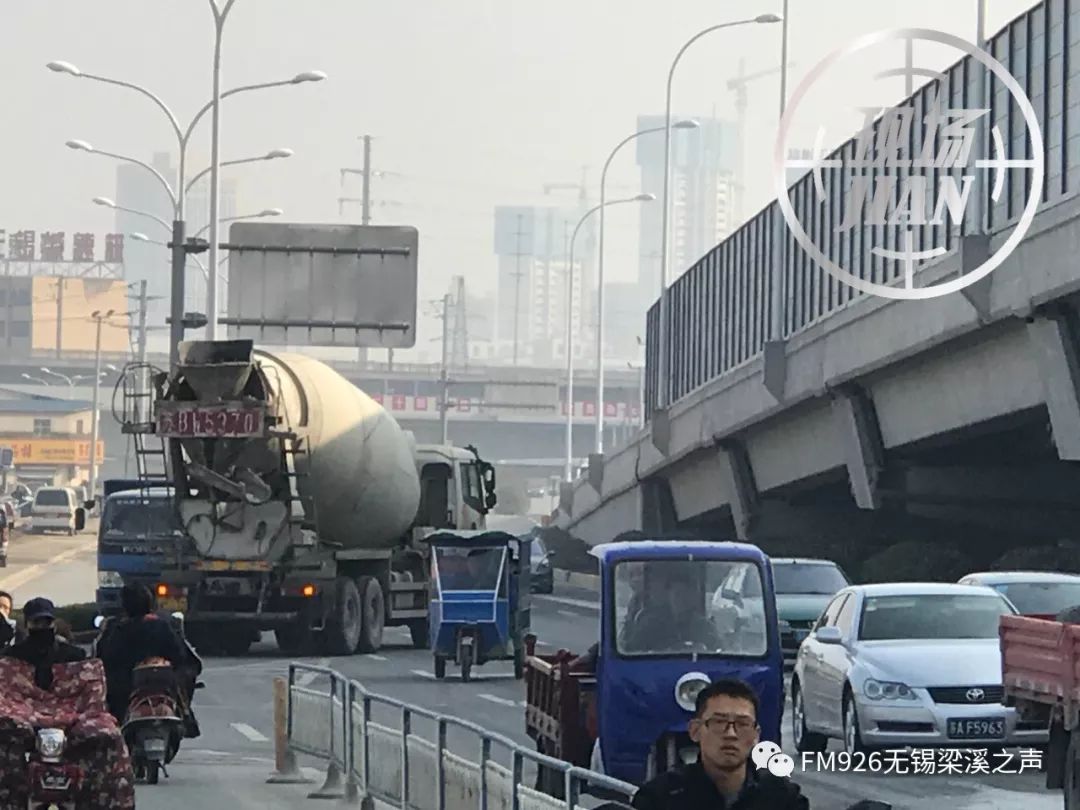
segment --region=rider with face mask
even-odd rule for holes
[[[43,598],[33,598],[24,606],[23,613],[27,631],[26,639],[13,645],[5,650],[3,654],[30,664],[35,667],[35,682],[38,687],[45,690],[51,689],[53,678],[52,667],[56,664],[72,663],[85,660],[87,656],[83,650],[58,638],[56,627],[55,608],[52,602]]]

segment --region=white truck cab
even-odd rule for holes
[[[474,450],[446,445],[417,445],[415,455],[421,486],[421,496],[416,525],[435,530],[451,529],[466,530],[486,530],[486,515],[495,505],[495,473],[492,465],[481,460]]]

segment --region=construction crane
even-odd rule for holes
[[[745,151],[748,97],[747,86],[753,81],[782,72],[782,67],[778,66],[748,74],[745,71],[745,59],[739,59],[738,74],[727,82],[727,89],[735,93],[735,105],[737,117],[738,143],[736,195],[736,220],[740,225],[743,220],[743,203],[745,191]],[[788,67],[792,67],[795,63],[789,62]]]

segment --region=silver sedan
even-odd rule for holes
[[[792,679],[793,737],[799,752],[823,751],[829,738],[840,738],[849,754],[877,748],[1035,746],[1047,743],[1046,725],[1020,723],[1015,710],[1004,706],[998,628],[1000,616],[1017,612],[1007,600],[990,588],[952,584],[880,584],[848,587],[834,597],[799,650]]]

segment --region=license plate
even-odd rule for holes
[[[261,436],[264,432],[264,412],[262,407],[251,407],[223,405],[195,407],[163,403],[158,405],[156,432],[163,437],[192,438],[196,437],[215,438],[239,438]]]
[[[999,739],[1005,737],[1005,723],[1004,718],[947,718],[947,736],[952,739]]]
[[[158,600],[158,610],[165,611],[170,613],[177,612],[186,613],[188,608],[187,597],[166,597]]]

